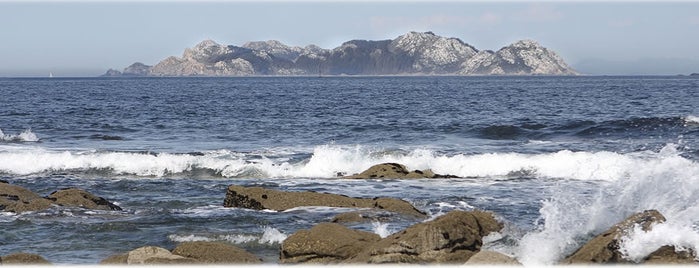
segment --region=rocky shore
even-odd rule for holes
[[[278,211],[307,206],[323,206],[352,208],[358,210],[337,215],[329,222],[321,222],[308,229],[299,230],[287,237],[279,246],[279,264],[413,264],[522,265],[513,257],[496,251],[483,249],[484,237],[501,231],[506,223],[492,212],[476,210],[466,211],[455,210],[428,220],[427,215],[406,201],[394,198],[358,198],[329,193],[282,191],[257,187],[229,185],[222,206],[259,210],[274,210]],[[562,259],[559,264],[696,264],[696,252],[666,245],[659,248],[641,260],[633,261],[625,259],[619,247],[623,236],[636,228],[648,233],[657,224],[663,223],[667,219],[657,210],[647,210],[629,216],[624,220],[595,236],[567,257]],[[137,265],[150,264],[258,264],[263,262],[261,258],[239,247],[224,242],[183,242],[170,249],[149,245],[104,258],[99,264]],[[18,213],[65,207],[105,210],[122,210],[119,206],[103,198],[76,188],[62,189],[43,197],[25,188],[0,181],[0,211]],[[376,234],[350,228],[346,223],[371,219],[379,214],[413,217],[417,223],[383,238]],[[399,179],[448,177],[448,175],[437,175],[430,171],[410,171],[400,164],[384,163],[373,167],[362,173],[345,177],[355,179],[380,178],[395,178]],[[18,252],[1,252],[0,264],[51,264],[40,255]]]

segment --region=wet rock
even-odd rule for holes
[[[376,179],[380,178],[401,179],[437,178],[458,178],[457,176],[436,174],[429,169],[420,171],[420,170],[409,171],[404,165],[393,163],[384,163],[375,165],[364,171],[358,174],[342,177],[348,179]]]
[[[381,239],[378,235],[372,233],[355,230],[350,229],[341,225],[333,223],[321,223],[308,230],[301,230],[291,235],[282,243],[280,259],[281,263],[307,263],[324,264],[339,263],[342,261],[355,256],[362,250]]]
[[[217,242],[185,242],[178,245],[172,252],[175,254],[196,260],[197,263],[214,264],[225,264],[248,263],[262,263],[262,260],[258,257],[240,248],[228,244]]]
[[[346,262],[351,263],[463,263],[479,250],[482,244],[482,237],[502,229],[503,225],[497,221],[491,213],[480,211],[467,212],[463,211],[452,211],[431,221],[417,224],[385,238],[365,249],[355,257]]]
[[[108,210],[115,210],[122,211],[121,207],[114,204],[101,197],[96,196],[86,191],[75,188],[69,188],[53,192],[46,198],[61,206],[78,207],[89,209]]]
[[[342,195],[312,192],[287,192],[261,188],[262,187],[246,187],[231,185],[228,189],[224,203],[224,207],[237,207],[260,210],[267,209],[281,211],[297,207],[310,206],[344,207],[359,208],[378,208],[397,213],[419,217],[424,217],[426,214],[418,210],[409,203],[402,200],[391,198],[354,198]]]
[[[675,246],[663,246],[658,249],[645,258],[643,262],[645,264],[663,265],[672,264],[696,264],[696,255],[692,250],[676,251]]]
[[[470,265],[523,265],[514,258],[498,252],[486,250],[481,250],[468,259],[465,264]]]
[[[35,254],[25,253],[16,253],[0,257],[2,265],[20,265],[24,264],[41,265],[51,264],[51,262],[40,256]]]
[[[348,212],[339,214],[334,217],[331,221],[333,223],[349,223],[362,222],[370,220],[371,219],[365,216],[365,215],[358,211],[354,211],[352,212]]]
[[[563,260],[563,263],[570,264],[601,263],[628,263],[629,261],[622,258],[622,254],[619,251],[620,238],[637,224],[640,225],[643,231],[649,231],[653,224],[664,222],[666,220],[664,216],[656,210],[648,210],[632,215],[623,221],[613,226],[609,229],[601,234],[595,237],[580,248],[570,256]]]
[[[49,200],[45,199],[29,190],[22,187],[5,183],[0,183],[0,210],[5,211],[19,213],[29,211],[33,211],[46,209],[50,207],[51,203]]]
[[[166,249],[158,247],[152,246],[145,246],[133,250],[127,253],[126,264],[148,264],[169,263],[173,263],[179,260],[185,263],[192,263],[193,261],[184,260],[187,259],[182,256],[176,255],[172,253]],[[117,260],[119,258],[114,258]]]

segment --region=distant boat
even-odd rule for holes
[[[49,78],[53,78],[54,77],[51,71],[49,74]]]

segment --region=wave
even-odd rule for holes
[[[39,141],[39,140],[38,136],[29,129],[25,130],[22,132],[18,134],[14,135],[8,134],[4,134],[2,130],[0,128],[0,141],[9,142],[35,142]]]
[[[624,154],[606,151],[592,152],[562,150],[557,152],[535,154],[513,153],[496,153],[444,155],[423,148],[410,151],[392,150],[382,150],[361,146],[346,146],[326,145],[314,147],[313,152],[302,158],[280,155],[253,153],[241,153],[224,150],[186,154],[88,151],[56,151],[39,148],[0,147],[0,173],[26,175],[56,172],[95,173],[106,176],[117,175],[156,177],[179,176],[214,176],[230,178],[333,178],[342,175],[358,173],[376,164],[388,162],[402,163],[410,169],[431,169],[437,173],[472,178],[528,177],[613,181],[632,177],[638,171],[650,167],[660,170],[671,168],[696,168],[698,164],[681,156],[673,143],[659,152],[645,151]]]
[[[203,241],[207,242],[224,241],[236,244],[255,243],[272,245],[275,244],[281,244],[288,236],[275,228],[264,226],[262,234],[231,234],[209,235],[185,234],[187,235],[179,234],[172,234],[168,236],[168,239],[174,242],[198,242]]]
[[[655,133],[676,132],[681,133],[689,127],[699,126],[699,117],[690,115],[682,117],[659,117],[635,118],[616,120],[609,120],[596,122],[591,120],[578,120],[557,124],[532,123],[528,122],[519,124],[503,125],[493,125],[483,126],[475,128],[475,134],[478,138],[497,140],[512,140],[535,139],[550,138],[560,136],[570,136],[587,138],[603,136],[607,137],[617,135],[625,138],[632,136],[646,135]]]
[[[650,209],[657,209],[667,218],[666,222],[654,226],[651,232],[632,232],[623,237],[620,249],[625,257],[633,261],[639,261],[649,253],[664,245],[673,245],[680,249],[699,250],[699,183],[699,164],[679,157],[674,145],[668,145],[655,155],[625,167],[627,175],[612,181],[600,182],[598,187],[577,188],[563,185],[549,189],[550,197],[543,201],[536,230],[523,236],[515,250],[518,260],[526,265],[547,264],[554,264],[577,249],[591,236],[602,232],[631,214]]]

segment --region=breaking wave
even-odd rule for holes
[[[579,152],[564,150],[548,153],[531,154],[519,153],[494,153],[445,155],[426,149],[418,149],[410,151],[392,150],[379,150],[361,146],[343,146],[329,145],[317,146],[303,157],[289,157],[285,155],[270,155],[255,153],[242,153],[225,150],[186,154],[129,152],[77,151],[57,151],[34,147],[0,147],[0,173],[26,175],[56,172],[90,173],[99,172],[106,176],[117,175],[160,177],[169,176],[197,177],[202,175],[232,178],[333,178],[339,175],[358,173],[378,163],[395,162],[406,165],[410,169],[431,169],[437,173],[473,178],[506,177],[533,177],[563,179],[613,181],[635,177],[640,170],[652,169],[662,171],[670,169],[686,169],[697,168],[697,162],[681,157],[673,143],[658,152],[644,151],[625,154],[605,151],[593,152]]]
[[[5,142],[35,142],[39,141],[39,140],[38,136],[29,129],[25,130],[20,133],[15,135],[9,134],[4,134],[2,130],[0,128],[0,142],[4,141]]]
[[[287,235],[275,228],[265,226],[262,234],[232,234],[210,235],[203,235],[189,234],[185,235],[179,234],[172,234],[168,236],[168,239],[174,242],[198,242],[203,241],[207,242],[224,241],[236,244],[255,243],[272,245],[273,244],[279,244],[287,238]]]

